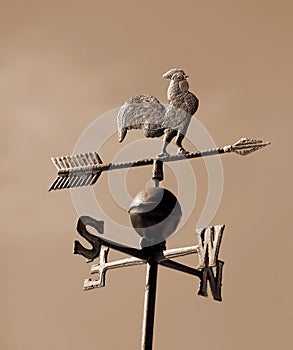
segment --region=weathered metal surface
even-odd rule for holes
[[[151,350],[153,343],[153,338],[154,322],[156,298],[157,279],[158,265],[156,259],[152,259],[147,262],[146,281],[145,293],[144,304],[144,309],[142,331],[142,337],[141,350]]]
[[[92,260],[99,257],[99,252],[102,245],[118,250],[123,253],[137,257],[141,259],[146,259],[145,250],[141,250],[133,248],[123,246],[119,246],[113,242],[105,240],[102,236],[103,232],[104,222],[99,220],[94,219],[89,216],[82,216],[78,219],[77,228],[78,232],[91,246],[92,244],[92,249],[88,249],[82,246],[82,244],[78,241],[74,241],[74,248],[73,253],[81,255],[88,259]],[[96,236],[88,232],[86,228],[87,224],[88,225],[95,229],[100,236]],[[163,241],[162,243],[163,247],[164,245]]]
[[[159,137],[164,135],[163,146],[161,152],[161,157],[167,154],[166,148],[175,136],[179,154],[187,151],[183,148],[182,143],[189,125],[191,118],[196,112],[199,105],[199,101],[197,97],[189,91],[189,85],[187,81],[188,77],[182,69],[171,69],[162,76],[166,79],[170,79],[170,82],[167,95],[169,103],[166,108],[161,104],[157,98],[149,95],[138,95],[133,97],[123,104],[117,115],[117,124],[118,128],[119,142],[122,142],[126,135],[128,130],[135,129],[142,129],[145,137]]]
[[[76,240],[74,243],[73,253],[81,255],[88,259],[88,263],[92,261],[100,255],[101,244],[101,240],[96,236],[88,232],[85,225],[88,225],[95,228],[100,234],[104,234],[104,221],[99,221],[92,218],[88,216],[84,216],[79,219],[77,225],[77,230],[79,234],[91,244],[92,249],[88,249],[82,246],[80,242]]]
[[[89,171],[92,169],[98,164],[102,164],[102,160],[96,151],[91,153],[88,153],[76,155],[51,158],[52,162],[56,167],[58,171],[58,176],[52,184],[49,189],[49,191],[54,190],[68,188],[81,187],[95,184],[101,174],[101,171]]]
[[[248,138],[243,138],[241,139],[231,146],[231,151],[243,156],[247,155],[264,147],[270,144],[270,142]]]
[[[153,163],[153,169],[152,180],[156,181],[155,182],[155,186],[158,186],[160,181],[163,181],[164,177],[163,168],[163,161],[158,159],[155,159]]]
[[[149,187],[138,193],[133,200],[128,211],[129,213],[132,225],[137,233],[142,237],[140,243],[141,247],[145,247],[157,244],[167,239],[172,234],[175,232],[182,216],[182,212],[180,204],[174,194],[170,191],[161,187]]]
[[[52,158],[52,162],[56,166],[58,173],[57,177],[50,187],[48,191],[69,188],[87,186],[95,184],[99,177],[103,171],[110,171],[120,169],[150,165],[157,161],[169,162],[204,157],[233,152],[242,155],[247,155],[270,144],[269,142],[247,138],[242,138],[233,145],[229,145],[215,149],[192,153],[173,155],[169,155],[165,157],[161,158],[156,157],[152,158],[148,158],[140,160],[121,163],[109,163],[103,164],[97,153],[89,153],[72,156],[68,158],[75,159],[74,166],[72,161],[67,166],[62,160],[63,157]],[[85,154],[95,154],[98,160],[95,164],[90,163]]]
[[[109,252],[109,247],[105,246],[102,246],[100,250],[100,262],[98,266],[98,268],[99,276],[97,280],[93,281],[90,280],[92,279],[88,279],[84,281],[84,290],[88,290],[91,289],[105,286],[105,274],[109,266],[106,268],[108,254]]]
[[[108,270],[115,269],[123,267],[127,267],[132,266],[145,264],[146,260],[134,257],[127,258],[111,262],[105,262],[101,263],[101,256],[100,259],[100,263],[98,264],[92,265],[90,274],[96,274],[98,273],[99,275],[103,273],[103,274]]]
[[[202,276],[200,280],[200,287],[198,293],[198,295],[206,297],[208,296],[207,290],[208,282],[210,285],[210,287],[212,295],[214,300],[222,302],[221,290],[222,284],[222,274],[224,262],[219,260],[216,263],[216,276],[214,276],[213,268],[208,266],[205,266],[202,270]]]
[[[193,246],[178,248],[174,248],[166,250],[163,251],[163,255],[164,259],[170,259],[178,257],[186,256],[191,254],[195,254],[198,253],[199,249],[199,246],[197,245],[193,245]]]
[[[163,266],[169,268],[200,278],[200,286],[198,294],[202,296],[207,296],[207,286],[210,285],[211,290],[214,300],[221,301],[222,268],[224,263],[218,260],[219,251],[225,225],[220,225],[198,230],[196,230],[199,245],[186,247],[169,249],[165,249],[165,243],[163,243],[141,249],[130,248],[113,244],[112,242],[107,241],[102,238],[91,234],[86,229],[86,225],[89,225],[97,230],[99,234],[103,234],[103,222],[84,216],[79,219],[77,226],[79,234],[91,244],[93,248],[89,252],[79,243],[78,245],[79,249],[75,249],[75,253],[90,259],[99,257],[99,263],[91,266],[91,274],[97,274],[97,278],[93,280],[87,278],[84,282],[84,290],[90,290],[96,288],[104,287],[106,282],[106,271],[113,269],[146,264],[151,261]],[[197,268],[190,267],[170,259],[188,255],[190,254],[198,254],[199,264]],[[110,248],[114,249],[132,256],[132,257],[111,262],[107,262],[108,253]],[[217,269],[215,276],[213,268]]]
[[[208,267],[212,267],[216,266],[216,263],[218,259],[218,255],[225,225],[219,225],[215,226],[209,227],[202,229],[196,229],[197,238],[199,243],[199,264],[198,269],[204,268],[207,264],[206,258],[208,261]]]
[[[106,273],[108,270],[140,265],[146,264],[147,260],[135,257],[127,258],[111,262],[107,262],[107,255],[101,253],[106,249],[110,248],[102,245],[99,264],[92,265],[90,274],[97,274],[96,280],[88,279],[84,281],[84,290],[91,290],[89,289],[104,287],[105,285]],[[164,266],[179,270],[178,265],[171,263],[169,259],[185,256],[192,254],[198,253],[199,249],[198,245],[194,246],[179,248],[175,248],[167,250],[162,250],[160,255],[157,256],[158,263]],[[191,274],[190,270],[184,272],[194,275],[201,276],[200,271],[193,269]]]
[[[190,267],[183,264],[179,263],[175,261],[170,260],[166,259],[168,260],[161,261],[160,264],[161,265],[178,271],[183,272],[187,274],[201,278],[202,278],[202,271],[195,268]]]

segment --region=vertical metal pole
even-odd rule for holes
[[[143,325],[142,330],[142,337],[141,350],[152,350],[153,346],[154,317],[155,315],[156,289],[157,285],[158,259],[157,259],[160,254],[162,247],[158,246],[156,247],[152,247],[146,248],[147,256],[148,254],[146,277],[146,283],[144,305]],[[164,176],[163,171],[163,161],[159,160],[154,160],[153,167],[153,173],[152,180],[154,181],[155,187],[159,187],[159,183],[163,180]]]
[[[151,261],[147,263],[146,284],[144,306],[143,326],[142,333],[142,343],[141,350],[152,350],[154,322],[155,308],[156,295],[157,277],[158,265],[157,261]]]

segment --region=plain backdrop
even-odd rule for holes
[[[51,156],[71,154],[80,135],[92,121],[136,94],[150,93],[166,104],[167,82],[162,79],[162,73],[173,67],[183,68],[189,75],[190,90],[196,93],[202,103],[196,116],[206,128],[218,146],[229,144],[245,136],[272,141],[272,145],[245,158],[234,155],[223,156],[224,188],[221,204],[211,224],[227,224],[219,258],[225,261],[222,303],[197,296],[198,279],[161,268],[159,274],[155,328],[154,349],[289,350],[292,346],[292,160],[292,65],[293,59],[292,36],[292,2],[288,0],[156,1],[34,1],[2,0],[0,18],[1,53],[0,57],[1,173],[1,284],[0,349],[8,350],[140,349],[140,344],[145,276],[145,268],[141,266],[108,272],[107,287],[89,292],[82,292],[83,279],[89,277],[90,266],[82,257],[72,255],[72,243],[78,236],[75,228],[78,217],[68,191],[47,192],[48,188],[57,173],[50,160]],[[169,248],[195,244],[194,228],[208,192],[204,163],[196,160],[191,163],[196,175],[198,195],[193,213],[187,223],[168,243]],[[150,167],[136,173],[132,169],[127,178],[128,190],[132,197],[143,188],[150,177]],[[103,200],[107,187],[107,174],[95,186],[96,199]],[[171,171],[166,177],[166,187],[176,192],[176,176]],[[112,161],[113,154],[110,143],[100,155],[106,161]],[[143,137],[141,133],[128,134],[125,145]],[[104,201],[105,209],[117,215],[111,199]],[[196,267],[196,257],[188,257],[184,262]],[[119,151],[117,140],[113,137],[113,147]],[[113,252],[111,260],[121,256]]]

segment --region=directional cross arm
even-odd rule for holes
[[[119,260],[112,262],[107,262],[103,267],[104,270],[116,269],[121,267],[125,267],[139,265],[143,264],[147,261],[138,258],[132,257],[130,258],[128,258]],[[91,267],[91,274],[100,273],[101,271],[101,266],[100,264],[96,264]]]
[[[91,270],[91,274],[97,274],[98,276],[96,280],[88,279],[84,280],[84,290],[90,290],[94,288],[98,288],[106,286],[105,285],[106,273],[108,270],[121,268],[122,267],[134,266],[139,265],[146,264],[147,260],[140,258],[136,257],[132,257],[114,261],[109,263],[107,260],[108,254],[110,247],[102,245],[101,250],[100,256],[100,260],[99,264],[92,265]],[[120,251],[119,247],[116,248]]]
[[[84,282],[84,290],[90,290],[94,288],[98,288],[106,286],[105,285],[105,279],[107,270],[115,269],[123,267],[133,266],[137,265],[141,265],[146,263],[146,261],[135,257],[128,258],[115,261],[111,262],[107,262],[100,257],[100,264],[93,265],[91,268],[91,274],[98,274],[98,278],[94,280],[88,279],[87,278]],[[110,249],[107,246],[106,249]]]
[[[94,288],[99,288],[105,286],[105,279],[107,270],[122,268],[120,267],[126,267],[146,264],[147,260],[141,258],[133,257],[123,259],[111,262],[107,262],[107,259],[109,250],[109,246],[102,245],[100,255],[100,263],[91,266],[91,274],[99,274],[96,280],[86,279],[84,282],[84,290],[90,290]],[[173,266],[178,264],[167,259],[185,256],[191,254],[198,253],[200,247],[196,246],[185,247],[181,248],[175,248],[167,250],[162,251],[158,259],[159,264],[161,264],[167,267],[174,268]],[[114,249],[124,252],[126,251],[122,247],[116,246]],[[193,275],[200,276],[200,271],[196,270],[199,274],[193,273]],[[112,249],[114,247],[111,245]],[[171,264],[174,263],[174,265]]]
[[[163,253],[163,257],[162,261],[166,259],[170,259],[178,257],[186,256],[187,255],[194,254],[199,252],[199,247],[198,245],[194,245],[194,246],[185,247],[169,249],[170,250],[164,250]]]
[[[182,272],[195,276],[202,278],[202,271],[199,270],[185,265],[171,260],[166,259],[166,260],[160,262],[160,265],[176,270]]]
[[[200,278],[200,288],[198,294],[203,296],[207,296],[207,287],[209,282],[211,290],[214,299],[220,301],[221,299],[221,287],[223,262],[218,260],[218,256],[225,225],[219,225],[195,230],[199,244],[191,246],[165,250],[165,241],[157,245],[144,248],[140,250],[117,245],[100,237],[91,234],[86,230],[86,225],[93,226],[101,235],[103,232],[103,222],[99,221],[87,216],[81,216],[78,221],[77,229],[80,235],[91,243],[93,248],[90,250],[85,248],[76,240],[74,253],[82,255],[90,260],[99,257],[99,264],[96,264],[91,267],[91,274],[97,274],[97,279],[86,279],[84,282],[84,290],[89,290],[105,286],[106,273],[108,270],[131,266],[147,264],[158,264],[174,270],[180,271],[196,277]],[[199,264],[197,268],[190,267],[170,259],[186,256],[191,254],[198,254]],[[108,255],[110,248],[132,256],[129,258],[108,262]],[[216,270],[214,275],[213,267]]]

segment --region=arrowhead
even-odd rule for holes
[[[259,140],[248,138],[241,138],[241,139],[231,146],[231,151],[243,156],[247,155],[264,147],[270,144],[270,142]]]

